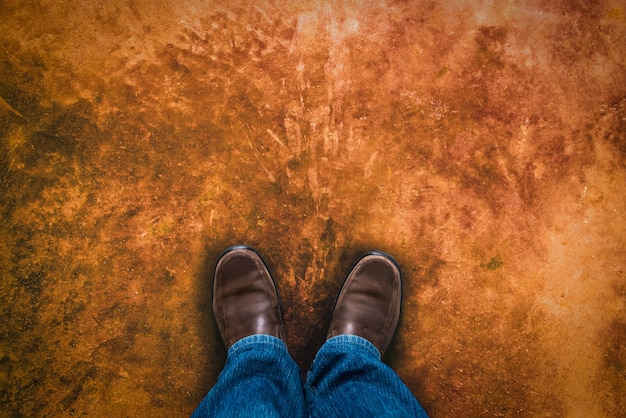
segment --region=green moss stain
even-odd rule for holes
[[[481,263],[481,267],[484,269],[489,270],[491,271],[496,270],[502,267],[504,263],[500,255],[496,255],[490,259],[487,263]]]
[[[172,222],[164,220],[164,221],[159,222],[154,225],[150,228],[150,235],[152,236],[159,237],[163,237],[168,235],[172,230],[174,226]]]
[[[174,282],[176,278],[174,274],[174,273],[167,269],[164,272],[163,279],[165,283],[170,284]]]

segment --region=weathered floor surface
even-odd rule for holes
[[[2,416],[187,416],[218,377],[225,354],[215,330],[210,309],[210,273],[216,257],[226,246],[240,242],[255,246],[265,257],[277,279],[284,303],[289,347],[304,371],[322,343],[335,294],[353,261],[364,251],[378,248],[396,256],[406,276],[404,310],[398,337],[387,359],[433,417],[490,416],[619,417],[626,408],[626,5],[623,0],[431,1],[108,1],[5,1],[0,2],[0,400]]]

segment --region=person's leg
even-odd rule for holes
[[[427,417],[426,413],[415,397],[393,370],[381,361],[380,353],[372,343],[360,336],[344,334],[329,339],[318,352],[307,377],[305,388],[308,405],[312,417],[328,417],[332,416],[351,417]]]
[[[345,417],[428,417],[417,400],[395,372],[380,360],[391,342],[399,319],[401,299],[401,275],[399,267],[392,257],[383,253],[373,252],[365,255],[354,266],[345,281],[337,298],[326,342],[319,351],[307,376],[305,391],[308,406],[312,417],[340,416]]]
[[[226,250],[219,258],[213,278],[213,309],[217,326],[228,353],[225,367],[216,384],[206,396],[194,413],[193,417],[304,417],[306,409],[302,384],[298,367],[290,357],[284,342],[284,331],[279,296],[271,275],[259,254],[249,247],[235,246]]]
[[[260,334],[246,337],[236,342],[228,351],[227,362],[216,384],[206,396],[192,416],[194,418],[209,417],[305,417],[303,390],[299,368],[291,358],[283,341],[275,337]]]

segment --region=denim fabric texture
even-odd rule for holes
[[[267,335],[251,335],[235,343],[228,351],[226,364],[217,382],[198,407],[192,417],[352,417],[428,417],[417,400],[395,372],[381,361],[380,353],[375,346],[366,339],[353,335],[339,335],[328,340],[318,352],[307,376],[304,388],[297,365],[290,356],[283,340]]]
[[[289,354],[286,346],[281,339],[267,335],[258,334],[243,338],[231,346],[227,353],[226,364],[215,385],[206,396],[193,414],[192,418],[209,417],[223,418],[232,417],[291,417],[298,418],[307,416],[300,370]]]
[[[426,413],[412,393],[393,370],[382,362],[378,349],[366,339],[355,335],[339,335],[328,340],[318,352],[307,376],[305,388],[305,394],[311,417],[427,417]]]

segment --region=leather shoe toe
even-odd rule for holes
[[[228,350],[235,342],[247,336],[258,334],[270,335],[285,340],[284,330],[279,296],[275,284],[267,267],[260,255],[252,248],[240,245],[228,248],[220,257],[215,268],[213,287],[213,309],[217,325],[223,341]]]
[[[390,345],[399,320],[401,303],[401,272],[395,260],[389,255],[379,252],[371,252],[364,255],[354,266],[348,275],[337,297],[327,339],[342,334],[348,334],[357,335],[368,340],[376,346],[382,356]]]

